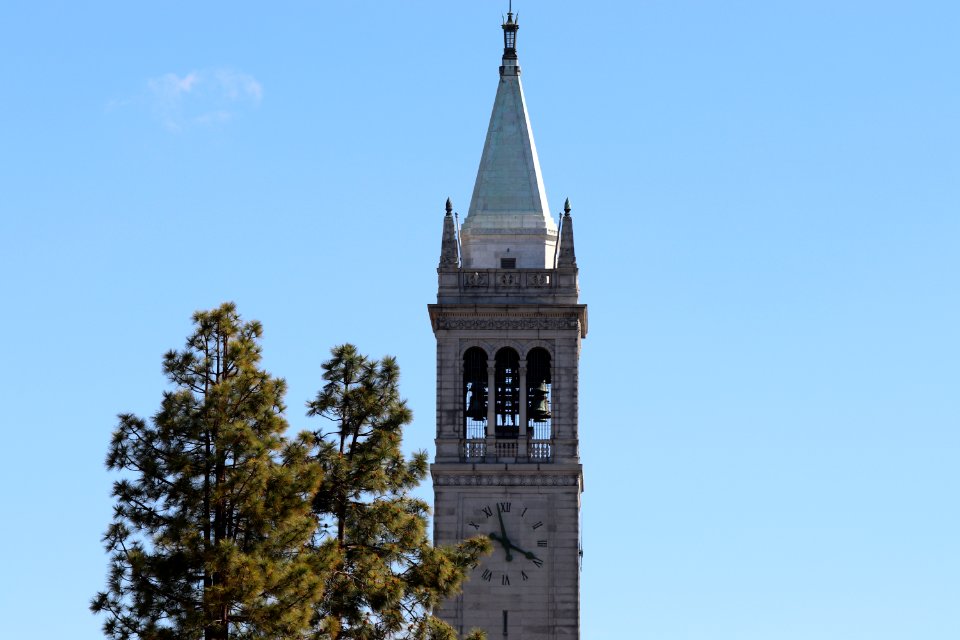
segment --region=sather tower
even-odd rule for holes
[[[461,595],[445,603],[437,613],[462,633],[479,626],[493,639],[549,640],[579,639],[580,529],[580,497],[583,487],[578,441],[579,350],[587,331],[587,306],[578,303],[578,276],[569,203],[557,226],[550,214],[523,92],[516,52],[517,23],[511,11],[503,25],[504,51],[496,96],[469,210],[459,236],[449,199],[444,217],[437,303],[428,306],[437,345],[437,454],[431,469],[435,494],[434,542],[446,545],[476,535],[488,536],[496,548],[471,575]]]

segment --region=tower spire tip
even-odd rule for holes
[[[513,67],[517,69],[515,61],[517,60],[516,47],[516,36],[519,26],[512,9],[512,0],[511,0],[506,19],[503,23],[502,27],[504,34],[504,52],[503,57],[505,65],[509,64]]]

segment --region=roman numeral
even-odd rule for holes
[[[492,517],[493,513],[492,509],[488,506],[486,506],[482,508],[483,513],[488,517]]]
[[[499,508],[502,513],[509,513],[511,510],[511,503],[509,502],[503,502],[499,503]]]
[[[544,561],[539,558],[536,557],[531,560],[538,568],[543,566],[543,562]]]
[[[524,517],[524,516],[528,509],[528,507],[525,507],[521,513],[521,518]]]
[[[531,526],[535,530],[543,526],[543,522],[541,521],[540,521]]]
[[[510,580],[508,575],[504,574],[501,580],[501,584],[504,585],[509,586],[510,584]]]
[[[526,581],[530,578],[529,577],[525,572],[526,571],[521,571],[521,576],[523,581]]]
[[[482,577],[483,580],[490,582],[492,579],[493,574],[491,570],[487,569],[486,568],[483,572]]]
[[[480,529],[479,528],[479,525],[471,521],[471,522],[468,523],[468,526],[472,527],[476,530]]]
[[[544,547],[544,548],[548,546],[548,541],[546,540],[538,540],[537,542],[537,546],[540,547]]]

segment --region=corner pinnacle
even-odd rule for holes
[[[449,216],[452,214],[453,209],[451,199],[448,197],[446,201],[445,209],[446,211],[446,215]]]

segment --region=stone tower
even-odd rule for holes
[[[580,497],[583,487],[578,441],[578,368],[580,345],[587,332],[587,306],[578,303],[579,288],[569,201],[558,226],[550,215],[522,88],[516,50],[517,23],[510,12],[503,26],[504,50],[498,88],[468,214],[459,235],[448,199],[443,224],[437,303],[427,307],[437,342],[437,453],[431,469],[435,495],[434,541],[448,545],[472,536],[488,536],[495,549],[472,573],[461,595],[444,603],[437,613],[462,633],[482,627],[491,639],[544,640],[579,639]]]

